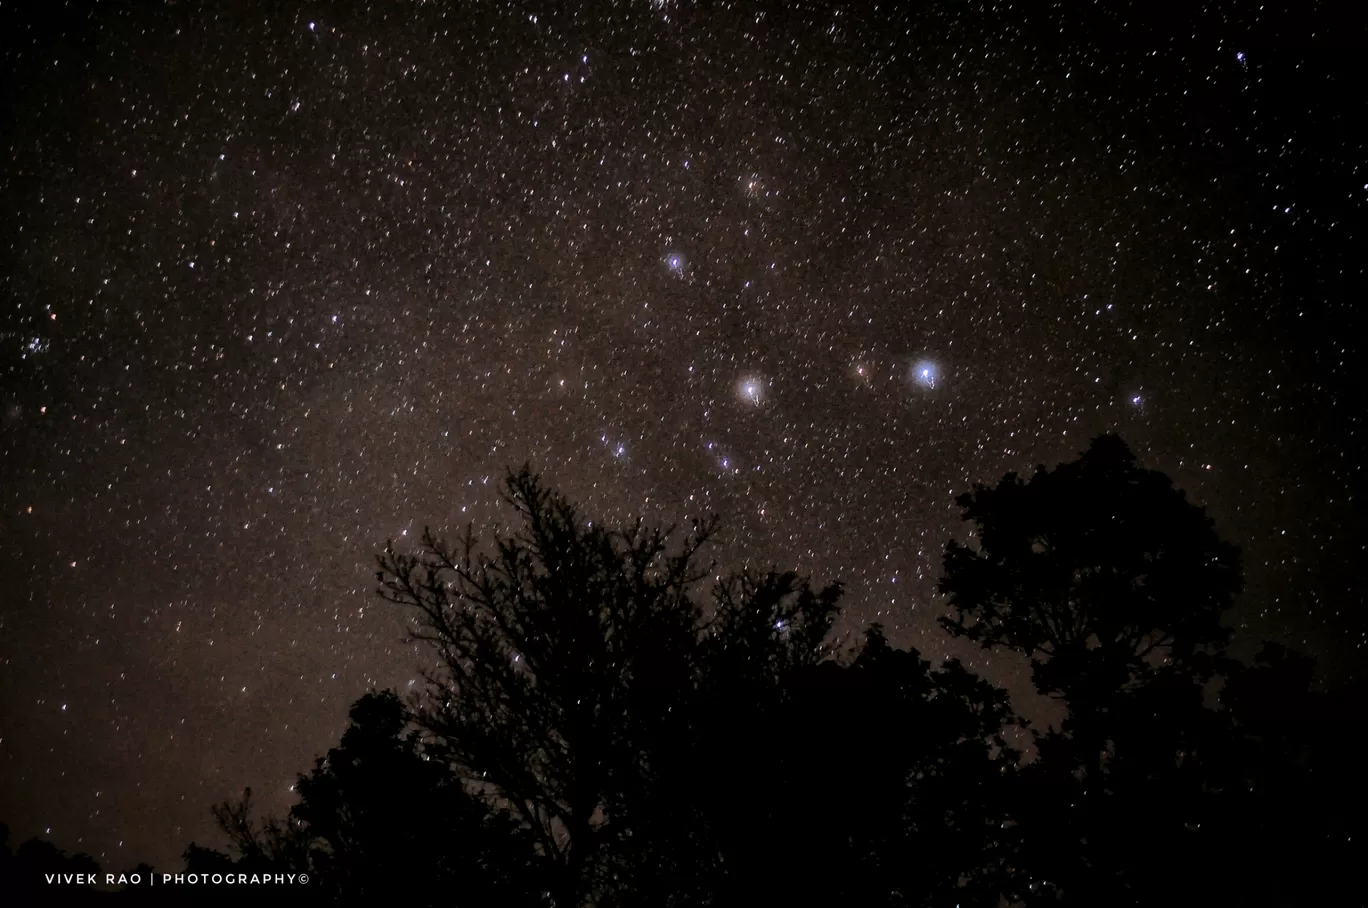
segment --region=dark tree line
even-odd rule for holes
[[[842,590],[779,571],[721,576],[703,556],[715,523],[697,523],[687,532],[593,523],[526,469],[508,476],[505,490],[521,526],[483,548],[469,531],[453,543],[427,532],[415,553],[386,548],[379,561],[380,594],[413,617],[412,632],[434,655],[425,691],[407,704],[387,690],[360,698],[341,742],[298,780],[298,803],[283,820],[254,819],[250,795],[214,808],[231,852],[189,846],[187,871],[310,872],[309,897],[324,904],[507,905],[610,908],[808,904],[887,906],[1071,906],[1361,904],[1344,896],[1362,787],[1345,742],[1346,704],[1316,690],[1311,660],[1271,644],[1251,666],[1229,659],[1224,616],[1241,586],[1238,552],[1163,474],[1139,467],[1121,440],[1103,435],[1077,461],[975,489],[959,498],[973,533],[946,548],[942,581],[948,633],[1029,658],[1035,690],[1060,701],[1064,718],[1056,728],[1035,728],[1016,714],[1006,694],[952,659],[938,665],[890,643],[876,624],[852,644],[833,638]]]

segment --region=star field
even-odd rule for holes
[[[1097,432],[1119,431],[1144,464],[1168,472],[1244,550],[1247,588],[1234,619],[1240,641],[1279,638],[1318,654],[1329,673],[1349,673],[1362,654],[1360,320],[1367,169],[1353,61],[1314,50],[1273,51],[1212,14],[1192,44],[1122,51],[1093,40],[1098,22],[986,4],[862,7],[630,0],[564,13],[558,4],[145,4],[136,10],[74,8],[6,23],[0,288],[0,572],[6,592],[0,616],[0,819],[121,868],[144,859],[169,866],[190,838],[215,842],[208,806],[252,785],[270,810],[288,807],[293,777],[338,738],[349,703],[371,686],[413,687],[420,663],[397,614],[373,596],[373,556],[387,540],[509,519],[495,504],[503,468],[528,461],[593,515],[678,522],[688,515],[722,514],[722,565],[781,565],[846,583],[846,630],[878,619],[897,643],[968,660],[1015,690],[1021,670],[956,646],[935,626],[940,550],[961,529],[955,495],[1004,474],[1073,458]]]

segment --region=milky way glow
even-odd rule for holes
[[[942,547],[963,528],[954,495],[1018,470],[1073,460],[1096,433],[1120,432],[1144,466],[1172,474],[1245,551],[1250,583],[1231,622],[1253,651],[1260,639],[1324,640],[1327,665],[1360,673],[1365,640],[1358,483],[1363,311],[1356,301],[1366,176],[1353,60],[1224,39],[1119,51],[1097,41],[1086,14],[1052,17],[1049,53],[1022,39],[1040,23],[1033,4],[938,4],[928,16],[900,4],[713,4],[634,1],[490,6],[489,15],[458,16],[444,3],[291,5],[162,3],[153,17],[85,3],[79,16],[13,14],[14,47],[1,53],[8,141],[0,144],[4,300],[0,314],[0,631],[7,644],[0,667],[0,815],[15,844],[49,829],[57,847],[87,851],[107,868],[180,866],[189,840],[221,842],[209,808],[253,785],[262,814],[286,815],[289,783],[337,744],[351,703],[371,689],[412,687],[427,655],[400,644],[407,617],[376,599],[372,563],[391,536],[408,552],[425,524],[453,537],[471,525],[482,541],[514,519],[498,494],[503,470],[527,463],[595,520],[722,518],[719,570],[779,563],[846,586],[840,632],[857,641],[869,621],[936,661],[966,654],[935,620]],[[1031,680],[989,652],[974,670],[1023,694]],[[1159,28],[1194,30],[1152,4]]]

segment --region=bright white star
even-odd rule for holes
[[[935,364],[924,359],[915,364],[912,371],[913,381],[925,388],[932,389],[936,387],[939,375]]]
[[[752,377],[742,379],[738,385],[737,392],[739,396],[743,401],[752,405],[759,405],[763,400],[765,387],[762,380]]]

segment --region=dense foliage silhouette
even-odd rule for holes
[[[11,852],[10,843],[11,830],[7,824],[0,822],[0,894],[6,904],[33,904],[43,900],[52,890],[46,879],[49,875],[66,876],[101,874],[102,868],[91,855],[81,852],[70,854],[50,842],[35,837],[24,841]],[[91,894],[83,884],[68,885],[72,894],[67,904],[83,904],[91,900]]]
[[[994,487],[981,486],[957,499],[974,528],[972,541],[948,543],[940,586],[951,609],[941,623],[953,634],[1029,657],[1036,691],[1062,701],[1068,711],[1060,726],[1038,738],[1040,760],[1022,770],[1016,818],[1021,825],[1026,886],[1013,894],[1023,902],[1114,906],[1167,903],[1218,896],[1177,881],[1211,878],[1201,872],[1214,833],[1207,775],[1216,715],[1206,707],[1204,687],[1218,667],[1229,632],[1219,621],[1241,586],[1238,551],[1218,538],[1210,519],[1161,473],[1140,468],[1120,438],[1103,435],[1077,461],[1037,472],[1026,482],[1011,473]]]
[[[250,788],[241,799],[214,808],[220,827],[229,835],[236,858],[194,845],[187,853],[187,869],[199,872],[308,872],[314,882],[307,894],[324,904],[373,905],[383,899],[398,899],[407,904],[447,904],[470,905],[535,903],[524,896],[536,868],[511,844],[518,830],[501,814],[491,811],[463,785],[461,778],[423,754],[404,705],[392,691],[365,694],[351,708],[351,722],[340,743],[297,780],[298,801],[285,822],[253,823]]]
[[[1141,468],[1119,438],[1101,436],[1076,461],[961,495],[969,538],[947,544],[941,583],[949,634],[1028,658],[1035,690],[1063,707],[1057,726],[1032,728],[1002,691],[951,659],[935,665],[913,649],[894,648],[878,624],[851,642],[834,634],[843,590],[780,571],[721,574],[703,556],[716,522],[696,522],[689,532],[591,522],[526,468],[508,475],[504,490],[520,524],[483,547],[470,529],[453,544],[428,531],[413,553],[387,547],[379,559],[380,594],[412,618],[411,633],[433,655],[424,690],[406,703],[387,690],[357,700],[342,740],[297,781],[298,802],[283,820],[254,819],[251,792],[213,809],[230,851],[188,846],[187,872],[308,872],[314,884],[290,894],[291,903],[556,906],[739,906],[760,903],[888,906],[1352,904],[1343,897],[1362,788],[1343,738],[1354,695],[1318,692],[1311,659],[1271,644],[1248,666],[1227,657],[1224,615],[1241,587],[1238,552],[1163,474]],[[6,879],[32,879],[32,868],[94,864],[32,841],[2,860]]]

